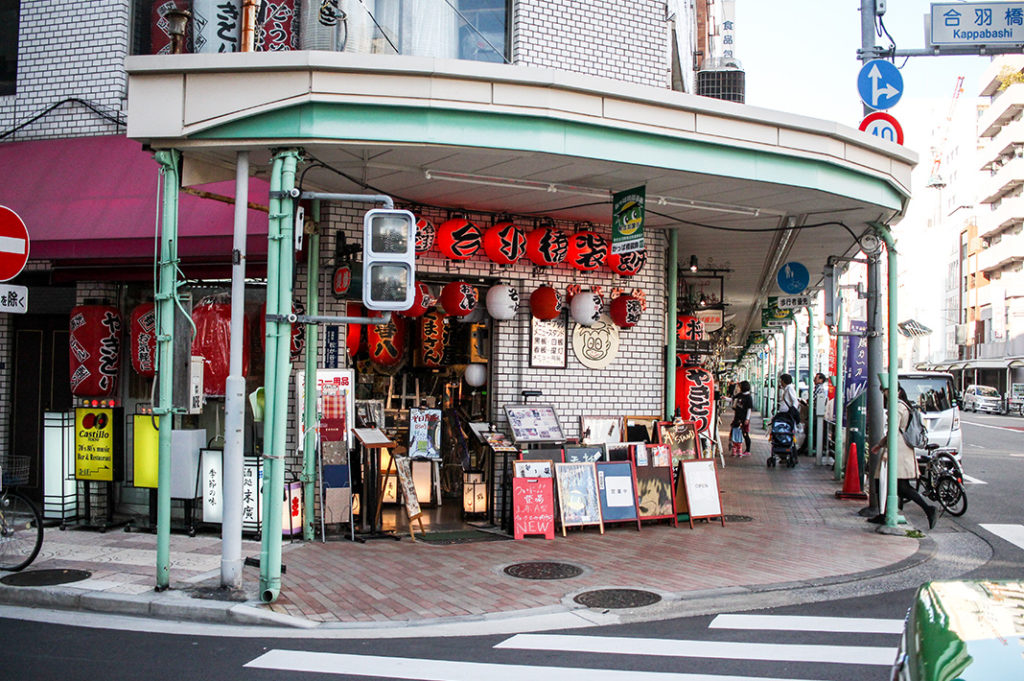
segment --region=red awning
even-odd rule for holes
[[[17,212],[26,224],[31,240],[30,259],[75,260],[153,258],[156,227],[159,165],[139,143],[117,135],[0,144],[0,203]],[[179,254],[182,258],[211,256],[231,259],[234,205],[182,193],[179,205]],[[258,259],[267,253],[268,214],[249,208],[247,252]],[[250,178],[249,202],[268,205],[268,182]],[[201,190],[234,197],[234,181],[202,185]]]

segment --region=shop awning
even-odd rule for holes
[[[158,165],[138,142],[121,136],[103,136],[0,144],[0,203],[17,212],[26,224],[31,239],[30,258],[59,261],[120,259],[153,259],[156,228]],[[213,257],[229,261],[232,248],[233,204],[182,193],[179,210],[179,254],[182,258]],[[249,254],[260,258],[266,253],[267,213],[252,209],[248,211]],[[264,180],[250,179],[249,202],[267,205],[268,185]],[[219,195],[234,196],[234,181],[207,184],[197,188]]]

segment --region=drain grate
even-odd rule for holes
[[[539,561],[513,564],[504,568],[504,572],[513,577],[534,580],[549,580],[566,579],[576,577],[583,573],[583,569],[578,566],[566,563]]]
[[[751,522],[755,519],[751,516],[739,515],[728,515],[723,516],[726,523],[745,522]]]
[[[42,569],[38,570],[31,570],[7,575],[0,579],[0,583],[10,586],[21,586],[34,587],[59,585],[81,581],[91,577],[91,572],[82,570],[70,569]]]
[[[584,592],[575,597],[574,601],[580,604],[591,608],[614,609],[635,608],[655,604],[661,600],[661,596],[652,592],[634,589],[604,589]]]

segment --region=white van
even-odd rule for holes
[[[899,385],[905,391],[910,402],[919,408],[928,433],[929,442],[944,448],[955,449],[958,461],[962,452],[962,437],[960,421],[960,412],[956,399],[953,376],[949,373],[937,372],[908,372],[899,374]],[[925,453],[920,449],[918,454]]]

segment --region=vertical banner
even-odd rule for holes
[[[613,197],[612,240],[612,255],[644,250],[645,186],[640,186],[635,188],[615,193]]]
[[[990,298],[990,304],[992,317],[991,322],[991,340],[995,342],[1002,342],[1007,340],[1007,323],[1005,290],[1001,285],[989,284]]]
[[[193,53],[219,53],[239,51],[240,31],[241,0],[192,0],[192,11]]]
[[[328,325],[324,327],[324,367],[328,369],[334,369],[339,368],[339,337],[340,327],[337,325]]]
[[[845,397],[847,404],[866,391],[868,379],[867,366],[867,341],[866,336],[849,336],[845,338],[847,343],[846,356]],[[853,320],[850,324],[850,331],[857,333],[867,333],[867,322],[862,320]]]

